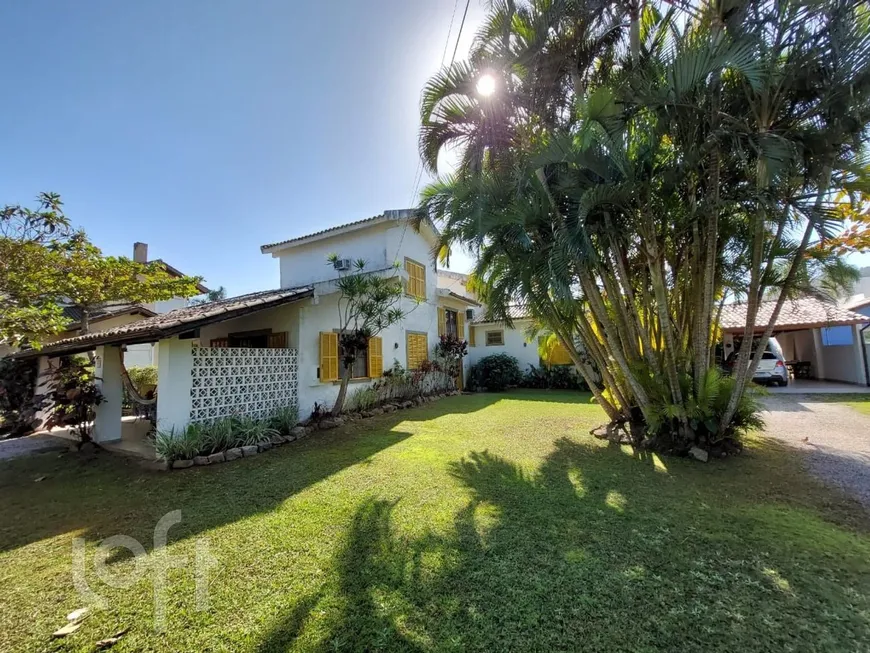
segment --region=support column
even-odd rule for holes
[[[824,359],[823,352],[824,351],[821,334],[821,330],[815,327],[812,331],[816,366],[815,375],[816,379],[823,380],[825,379]]]
[[[866,386],[867,382],[865,370],[864,351],[863,335],[860,329],[860,325],[852,325],[851,328],[854,372],[852,382],[857,384]]]
[[[98,443],[120,441],[122,432],[122,406],[123,390],[121,372],[121,352],[118,346],[101,346],[96,349],[94,365],[95,369],[96,384],[103,396],[103,401],[96,408],[96,414],[93,435],[94,441]]]
[[[174,430],[178,432],[186,426],[190,420],[193,357],[192,352],[193,341],[189,339],[181,340],[173,338],[160,341],[158,349],[157,429],[168,432]]]

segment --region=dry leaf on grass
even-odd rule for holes
[[[81,624],[80,622],[78,623],[70,623],[64,626],[53,633],[51,637],[58,638],[62,638],[67,636],[73,633],[80,628]]]
[[[128,632],[129,628],[124,629],[116,633],[111,637],[101,640],[96,643],[96,647],[100,650],[110,648],[120,640],[122,636]]]

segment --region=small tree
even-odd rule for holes
[[[226,299],[227,295],[227,292],[224,286],[221,286],[216,289],[209,290],[204,297],[191,300],[190,305],[200,305]]]
[[[441,335],[436,350],[436,354],[443,362],[444,370],[450,377],[454,379],[460,375],[462,368],[462,360],[468,353],[468,345],[466,341],[452,335]]]
[[[0,341],[15,345],[28,344],[37,347],[45,337],[62,331],[69,321],[63,317],[62,303],[71,303],[82,310],[81,333],[88,332],[90,315],[93,310],[113,301],[144,303],[180,297],[190,297],[199,293],[197,287],[201,279],[196,277],[178,277],[170,274],[162,262],[139,263],[123,257],[105,257],[101,250],[90,242],[84,232],[73,230],[63,212],[60,196],[44,192],[37,199],[37,208],[33,210],[17,205],[8,205],[0,210]]]
[[[198,287],[201,277],[177,277],[168,273],[164,264],[159,262],[140,263],[124,257],[105,257],[99,248],[89,242],[84,233],[75,235],[67,242],[53,249],[53,257],[59,273],[55,283],[56,290],[81,310],[80,332],[86,334],[89,330],[89,317],[93,310],[113,301],[126,301],[134,303],[147,303],[181,297],[190,297],[199,293]]]
[[[93,369],[87,358],[75,356],[61,358],[58,367],[53,370],[49,382],[48,402],[50,406],[50,416],[46,424],[47,429],[57,426],[69,426],[72,434],[79,438],[80,445],[91,441],[91,436],[97,406],[105,400],[96,382]]]
[[[359,259],[353,263],[352,270],[339,276],[337,283],[339,292],[338,307],[339,318],[338,355],[344,365],[339,393],[332,410],[332,415],[338,415],[342,411],[354,365],[360,355],[367,350],[370,338],[376,336],[385,329],[403,319],[406,313],[398,306],[403,294],[402,285],[397,275],[384,276],[366,271],[367,261]],[[333,265],[339,258],[337,254],[328,256],[329,265]],[[393,271],[398,273],[398,264],[394,264]]]

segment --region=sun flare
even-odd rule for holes
[[[476,87],[478,93],[483,97],[487,97],[493,94],[496,89],[496,82],[493,76],[486,74],[479,78]]]

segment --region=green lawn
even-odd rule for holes
[[[600,651],[849,651],[870,649],[870,524],[857,504],[820,487],[803,474],[793,452],[754,440],[743,457],[704,464],[632,453],[586,435],[604,414],[577,393],[518,392],[457,397],[323,434],[252,459],[210,468],[158,474],[105,455],[89,462],[72,455],[50,454],[0,465],[0,651],[93,650],[94,642],[128,626],[131,630],[112,651],[435,650]],[[210,580],[208,611],[195,611],[193,571],[172,569],[164,597],[168,626],[161,635],[153,631],[152,580],[144,579],[129,589],[110,589],[94,575],[92,553],[100,539],[121,533],[149,545],[156,520],[177,508],[184,520],[170,531],[170,554],[193,556],[196,538],[206,538],[220,566]],[[62,641],[49,638],[68,612],[84,605],[71,580],[72,538],[86,537],[89,587],[108,598],[108,608],[94,610],[79,631]],[[130,572],[134,559],[119,553],[109,558],[112,573]]]
[[[826,394],[808,395],[808,400],[812,401],[828,403],[836,403],[846,405],[866,415],[870,415],[870,394],[857,394],[846,393],[842,394]]]

